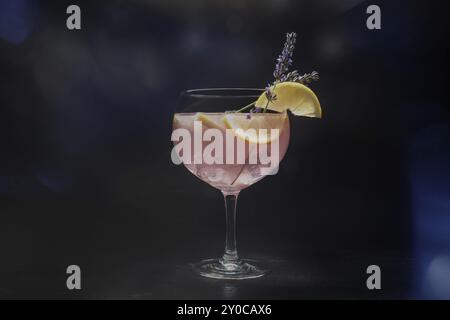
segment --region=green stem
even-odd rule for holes
[[[257,101],[253,101],[253,102],[247,105],[236,111],[237,112],[241,112],[249,108],[255,104],[256,102]]]
[[[270,101],[268,100],[263,110],[263,113],[265,113],[267,108]]]

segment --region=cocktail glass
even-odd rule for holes
[[[249,279],[263,276],[268,270],[259,266],[257,262],[253,260],[241,259],[238,255],[236,244],[236,209],[237,199],[240,192],[266,176],[275,173],[278,169],[279,163],[286,153],[290,135],[289,120],[287,112],[279,113],[268,112],[250,113],[239,113],[225,110],[237,110],[244,106],[249,105],[259,97],[263,91],[259,89],[233,88],[222,88],[218,89],[205,89],[189,90],[181,93],[178,111],[174,116],[172,139],[175,145],[172,157],[184,157],[183,163],[190,172],[203,181],[222,192],[225,202],[226,228],[225,251],[221,258],[204,260],[194,265],[194,270],[199,274],[206,277],[220,279]],[[221,133],[223,138],[219,142],[223,158],[222,162],[207,163],[203,157],[207,147],[218,137],[202,140],[200,145],[194,146],[199,137],[195,130],[201,127],[202,131],[201,136],[208,129],[213,129],[215,134]],[[190,147],[183,152],[176,148],[183,139],[174,139],[174,133],[178,130],[190,134]],[[267,163],[263,164],[260,160],[252,162],[253,156],[263,149],[277,163],[270,163],[271,170]],[[265,130],[266,135],[258,136],[256,141],[252,135],[246,135],[242,132],[252,133],[253,128],[257,134]],[[226,137],[228,131],[234,143],[231,148]],[[240,163],[238,158],[241,151],[244,150]],[[244,149],[237,147],[242,145],[242,141],[245,145]],[[225,161],[228,157],[234,161]]]

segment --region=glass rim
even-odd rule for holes
[[[219,88],[211,88],[189,89],[181,92],[180,95],[181,97],[186,96],[194,98],[236,98],[234,99],[243,98],[257,98],[263,93],[265,89],[257,88],[244,88],[240,87],[236,88],[224,87]]]
[[[257,117],[262,116],[282,116],[286,114],[287,114],[287,110],[283,110],[285,111],[279,112],[261,113],[241,112],[232,111],[216,112],[175,112],[174,114],[178,115],[191,116],[201,113],[209,115],[228,115],[226,114],[240,115],[245,116],[250,114]]]

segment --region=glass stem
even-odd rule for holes
[[[239,192],[230,193],[226,192],[222,192],[224,196],[226,213],[226,233],[225,248],[225,252],[222,257],[221,262],[225,267],[230,268],[236,267],[240,262],[237,251],[236,244],[236,208],[237,200]]]

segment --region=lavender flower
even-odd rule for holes
[[[301,77],[298,71],[296,70],[295,70],[283,75],[282,80],[281,82],[288,81],[298,81],[299,77],[300,79]]]
[[[297,82],[299,82],[303,84],[308,84],[312,82],[313,81],[318,81],[319,79],[319,73],[315,71],[312,71],[312,72],[308,74],[308,73],[303,75],[302,77],[297,80]]]
[[[247,114],[246,118],[249,119],[251,119],[251,115],[254,113],[258,113],[262,112],[262,109],[257,107],[255,107],[251,109],[250,110],[249,114]]]
[[[277,59],[276,67],[273,74],[276,81],[282,82],[282,78],[288,71],[293,62],[292,57],[295,46],[296,38],[296,32],[286,33],[286,41],[283,48],[281,55]]]
[[[266,112],[269,103],[275,101],[277,97],[274,90],[279,83],[286,82],[297,82],[307,86],[313,81],[319,81],[319,73],[315,71],[301,75],[297,70],[289,72],[289,68],[293,62],[292,58],[296,40],[296,32],[286,33],[286,40],[281,54],[278,56],[277,61],[273,75],[275,79],[273,83],[269,83],[266,87],[264,93],[267,99],[267,105],[263,108],[253,107],[247,116],[249,120],[252,113]],[[252,107],[254,103],[246,106],[238,110],[237,112],[242,112]]]
[[[286,40],[282,52],[277,59],[277,61],[273,75],[275,79],[274,83],[274,87],[278,83],[286,81],[286,74],[289,70],[289,68],[293,62],[292,58],[296,40],[296,32],[286,33]],[[268,102],[264,109],[264,113],[265,112],[269,103],[276,100],[276,96],[271,87],[270,83],[265,89],[265,94],[267,98]]]
[[[282,82],[287,81],[298,82],[305,85],[309,84],[313,81],[318,81],[319,79],[319,73],[316,71],[310,72],[312,73],[307,73],[301,76],[296,69],[293,71],[288,73],[282,78]]]
[[[273,86],[269,83],[266,87],[265,90],[265,94],[268,101],[271,102],[275,100],[276,100],[276,95],[273,91],[272,93],[271,86]]]

